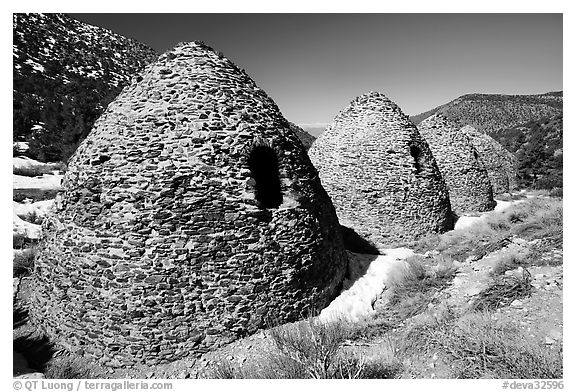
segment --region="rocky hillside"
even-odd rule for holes
[[[531,120],[525,123],[490,134],[495,139],[518,158],[518,173],[521,187],[530,187],[548,189],[556,187],[562,187],[563,169],[563,114]]]
[[[511,95],[489,94],[470,94],[462,96],[450,102],[410,118],[416,125],[435,113],[440,112],[450,119],[462,125],[470,125],[477,129],[490,133],[497,133],[501,131],[532,120],[544,117],[551,117],[562,113],[563,103],[563,91],[534,95]]]
[[[300,124],[299,127],[306,131],[309,134],[316,138],[322,134],[330,124],[326,123],[328,124]]]
[[[313,136],[300,127],[295,124],[291,122],[290,123],[290,128],[296,135],[300,140],[306,149],[307,150],[309,149],[316,139],[317,138]]]
[[[90,130],[94,122],[108,104],[129,81],[132,76],[157,57],[157,53],[145,45],[102,28],[84,23],[62,14],[13,14],[13,76],[14,80],[13,101],[14,141],[30,142],[29,156],[44,161],[66,160]]]

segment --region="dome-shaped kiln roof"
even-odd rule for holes
[[[469,138],[459,128],[456,124],[440,113],[436,113],[419,124],[418,129],[429,145],[445,180],[449,190],[451,204],[454,211],[459,213],[489,211],[493,209],[496,205],[488,175],[484,166],[480,160],[479,155]]]
[[[36,287],[32,317],[52,338],[73,351],[81,350],[109,366],[127,366],[143,362],[150,364],[174,360],[192,353],[204,352],[262,327],[267,316],[283,322],[293,320],[329,302],[343,278],[347,262],[334,209],[303,147],[272,100],[250,78],[227,59],[202,44],[190,42],[165,53],[117,97],[70,160],[58,213],[46,221],[47,237],[35,271]]]
[[[319,171],[323,185],[333,200],[338,215],[342,223],[350,226],[376,243],[384,245],[411,240],[423,234],[447,230],[452,227],[451,211],[446,187],[427,144],[420,135],[417,129],[399,107],[381,93],[371,92],[357,98],[338,114],[331,125],[318,138],[309,151],[310,158]]]

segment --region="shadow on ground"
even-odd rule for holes
[[[380,253],[377,247],[370,241],[364,238],[351,228],[347,227],[343,225],[340,225],[340,228],[343,239],[344,245],[346,249],[352,252],[366,254],[379,255]]]
[[[22,333],[13,339],[13,370],[14,376],[25,373],[36,372],[40,372],[45,369],[47,362],[51,360],[56,350],[46,337],[42,335],[28,326],[28,311],[17,302],[13,303],[13,329],[22,328]]]

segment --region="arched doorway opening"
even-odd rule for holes
[[[261,208],[278,208],[282,203],[283,199],[279,174],[278,161],[276,153],[272,148],[265,146],[256,146],[252,150],[248,159],[248,165],[255,183],[255,197]]]

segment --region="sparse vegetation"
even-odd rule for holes
[[[496,197],[498,200],[505,201],[510,201],[521,200],[526,198],[525,194],[519,193],[503,193],[505,194],[501,194]]]
[[[468,124],[478,129],[486,132],[491,136],[500,135],[505,129],[539,117],[550,117],[562,113],[563,93],[561,91],[543,94],[531,95],[472,94],[464,95],[450,102],[415,116],[411,116],[411,120],[417,125],[426,118],[437,112],[441,112],[451,119],[463,125]]]
[[[550,190],[550,196],[552,197],[559,198],[563,198],[563,188],[559,187],[555,187]]]
[[[280,326],[270,330],[269,335],[274,345],[274,351],[269,352],[255,364],[241,369],[226,361],[219,363],[213,371],[212,376],[216,378],[277,378],[300,379],[308,378],[317,379],[352,378],[391,378],[399,371],[399,364],[389,358],[367,359],[343,348],[343,343],[350,335],[351,331],[349,326],[343,321],[324,323],[315,319],[309,319],[302,322]]]
[[[563,180],[563,116],[561,113],[554,116],[548,115],[538,119],[532,119],[519,125],[490,134],[518,158],[518,165],[519,185],[526,188],[545,189],[549,190],[556,189],[555,193],[562,192]]]
[[[89,366],[87,365],[79,359],[66,356],[56,357],[47,362],[44,372],[45,377],[49,379],[88,379],[92,377],[92,372]]]
[[[422,263],[422,258],[417,256],[407,259],[408,267],[407,271],[403,277],[392,282],[389,288],[391,296],[382,313],[391,319],[400,322],[416,315],[425,310],[434,297],[434,294],[446,286],[452,279],[458,269],[450,261],[443,261],[434,268],[430,268],[426,269]]]
[[[374,307],[376,311],[375,315],[353,326],[353,339],[367,339],[383,336],[392,329],[398,327],[404,321],[425,311],[435,299],[437,294],[449,284],[458,270],[452,260],[440,257],[426,258],[419,256],[414,256],[407,259],[407,268],[393,270],[392,274],[388,276],[387,289]]]
[[[528,296],[532,293],[533,289],[531,285],[531,275],[527,270],[523,270],[521,278],[515,275],[509,276],[497,277],[488,288],[479,293],[474,299],[471,305],[471,309],[475,311],[482,311],[491,310],[510,305],[514,300],[521,299]]]
[[[21,216],[21,219],[27,222],[40,225],[41,223],[42,225],[43,217],[37,213],[38,212],[33,210],[29,212],[24,216]]]
[[[30,177],[44,176],[42,175],[46,174],[52,174],[55,170],[61,173],[66,171],[66,165],[60,161],[56,163],[52,163],[48,164],[29,167],[19,167],[21,168],[13,167],[13,174],[18,175]]]
[[[48,190],[31,188],[29,189],[13,189],[13,201],[19,202],[24,202],[27,200],[38,201],[54,199],[60,190],[58,189],[54,189]]]
[[[431,235],[406,245],[418,252],[434,250],[441,256],[462,262],[471,257],[473,261],[481,258],[508,245],[515,236],[528,241],[544,238],[548,240],[551,246],[562,247],[562,238],[563,232],[562,225],[563,209],[561,200],[552,198],[532,198],[516,204],[501,212],[492,212],[482,221],[476,223],[465,229],[452,231],[438,235]]]
[[[526,256],[522,254],[516,253],[507,253],[498,259],[495,265],[490,272],[491,277],[497,277],[504,274],[506,272],[517,268],[526,265]]]
[[[562,378],[562,351],[544,348],[536,340],[514,325],[492,319],[489,313],[482,312],[467,314],[460,318],[455,317],[451,314],[428,318],[410,327],[402,337],[399,355],[403,358],[427,355],[433,352],[438,353],[449,362],[453,370],[453,376],[459,378],[532,378],[539,379]]]
[[[37,240],[29,238],[24,234],[13,234],[13,249],[23,249],[37,243]]]
[[[14,254],[13,265],[13,275],[16,277],[30,275],[33,269],[35,259],[37,252],[37,247],[30,247],[32,248],[25,249],[20,252]]]

